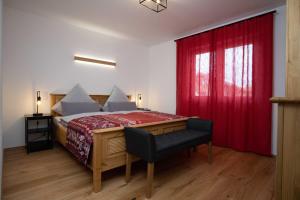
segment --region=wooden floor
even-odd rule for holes
[[[269,200],[274,199],[274,193],[273,189],[274,181],[275,158],[263,157],[254,154],[242,153],[237,152],[227,149],[214,147],[213,153],[214,157],[213,165],[209,165],[207,161],[207,146],[203,145],[189,157],[184,153],[158,163],[155,169],[153,200],[181,200],[185,199],[200,200],[221,200],[226,199],[231,200],[235,199],[240,200]],[[134,200],[145,199],[144,191],[146,171],[146,165],[142,162],[135,163],[133,166],[133,178],[129,184],[125,184],[124,178],[125,172],[125,168],[123,167],[104,173],[103,190],[98,193],[93,193],[92,190],[91,178],[92,174],[75,161],[62,147],[55,147],[55,149],[46,151],[38,152],[27,155],[23,148],[11,149],[4,152],[3,193],[4,200],[79,200],[83,199],[94,200]]]

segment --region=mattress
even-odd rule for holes
[[[131,111],[126,111],[108,112],[97,112],[83,113],[71,115],[65,116],[58,116],[54,117],[54,122],[57,126],[59,124],[65,127],[67,127],[68,122],[70,122],[70,121],[78,118],[91,116],[98,115],[116,114],[125,114],[135,112],[147,112],[149,111],[139,110],[135,110]]]

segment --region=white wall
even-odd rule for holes
[[[149,77],[150,82],[149,83],[149,107],[153,110],[157,110],[163,112],[172,113],[176,113],[176,44],[174,41],[170,41],[151,47],[149,55],[150,60]]]
[[[153,109],[162,111],[166,112],[175,113],[176,109],[176,45],[173,40],[151,47],[150,50],[150,57],[149,80],[151,80],[149,84],[149,107]],[[277,7],[277,13],[275,14],[274,31],[274,96],[285,96],[285,28],[286,10],[285,6]],[[277,122],[277,108],[275,105],[273,108],[273,120],[272,125],[273,129],[272,134],[272,150],[273,154],[276,154]]]
[[[274,39],[274,67],[273,78],[274,76],[273,85],[273,96],[285,96],[285,81],[286,75],[285,77],[286,67],[286,12],[286,8],[287,7],[283,6],[277,9],[277,13],[275,15]],[[273,105],[272,128],[272,151],[273,155],[277,155],[277,126],[278,108],[277,104]]]
[[[117,85],[127,93],[133,95],[137,93],[143,93],[144,105],[147,105],[148,77],[148,48],[134,43],[130,41],[121,40],[105,36],[79,28],[51,18],[41,17],[9,8],[4,7],[3,42],[3,124],[4,148],[24,145],[24,113],[33,113],[35,109],[34,100],[36,90],[41,90],[42,96],[42,104],[40,112],[49,112],[49,102],[48,94],[57,91],[61,91],[66,92],[78,82],[91,94],[108,94],[115,83]],[[106,59],[111,59],[117,62],[116,70],[79,64],[73,62],[73,56],[77,53],[91,55]]]

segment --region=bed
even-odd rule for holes
[[[125,165],[126,161],[125,145],[125,141],[123,127],[112,127],[114,128],[97,129],[93,130],[93,142],[88,162],[87,167],[92,170],[93,174],[92,180],[93,184],[93,191],[98,193],[101,189],[101,178],[102,172],[118,167]],[[181,118],[177,119],[159,122],[147,123],[140,124],[133,126],[142,128],[156,135],[184,129],[186,128],[186,122],[188,118]],[[67,139],[67,130],[66,126],[61,123],[56,122],[54,126],[54,132],[56,140],[62,145],[66,147]],[[110,95],[89,95],[93,100],[103,105],[106,101]],[[66,94],[50,94],[50,105],[51,107],[63,98]],[[53,117],[58,117],[58,113],[52,112]],[[129,101],[132,96],[128,96]],[[137,158],[132,159],[137,161]]]

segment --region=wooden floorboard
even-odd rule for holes
[[[238,152],[228,149],[216,147],[213,148],[213,163],[210,165],[207,160],[207,146],[203,145],[189,157],[183,152],[160,162],[155,167],[154,187],[152,200],[181,200],[185,199],[190,200],[274,200],[274,182],[275,160],[274,158],[259,156],[255,154]],[[104,173],[103,178],[103,188],[101,192],[93,194],[91,181],[92,173],[80,165],[66,150],[59,146],[51,150],[38,152],[27,155],[24,148],[18,148],[5,150],[4,154],[3,179],[3,199],[8,200],[105,200],[136,200],[145,199],[146,171],[146,164],[142,162],[134,163],[132,170],[132,178],[129,184],[125,184],[125,168],[121,167]]]

